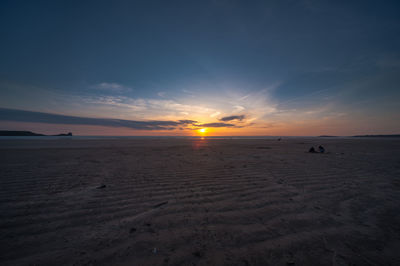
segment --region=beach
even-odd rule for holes
[[[59,138],[51,139],[0,139],[0,265],[400,265],[400,139],[383,138],[300,138],[274,139],[210,139],[206,138],[92,139]],[[326,148],[326,153],[308,153],[310,146]]]

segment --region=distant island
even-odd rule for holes
[[[379,138],[385,137],[385,138],[389,137],[394,138],[399,138],[400,136],[400,134],[394,134],[390,135],[355,135],[350,137],[364,138],[362,137],[368,138],[372,137]],[[317,137],[322,138],[335,138],[339,136],[337,136],[325,135],[321,135]]]
[[[16,131],[0,130],[0,136],[72,136],[72,133],[70,132],[66,134],[48,135],[35,133],[30,131]]]
[[[394,134],[390,135],[356,135],[352,137],[384,137],[399,138],[400,136],[400,134]]]

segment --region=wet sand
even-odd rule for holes
[[[334,138],[277,140],[235,139],[216,140],[166,139],[81,140],[73,139],[45,140],[0,140],[0,265],[400,265],[400,139],[338,139]],[[317,147],[320,143],[326,148],[327,154],[306,153],[311,146]]]

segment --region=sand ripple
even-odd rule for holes
[[[280,141],[270,140],[59,140],[55,141],[29,140],[22,141],[6,140],[0,141],[0,265],[111,265],[359,265],[400,265],[400,141],[380,139],[293,139]],[[305,152],[311,145],[318,146],[322,141],[328,154],[310,154]]]

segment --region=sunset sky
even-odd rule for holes
[[[76,135],[268,135],[279,136],[381,134],[400,134],[400,1],[201,1],[17,1],[0,1],[0,130],[27,130],[48,134],[72,132]]]

